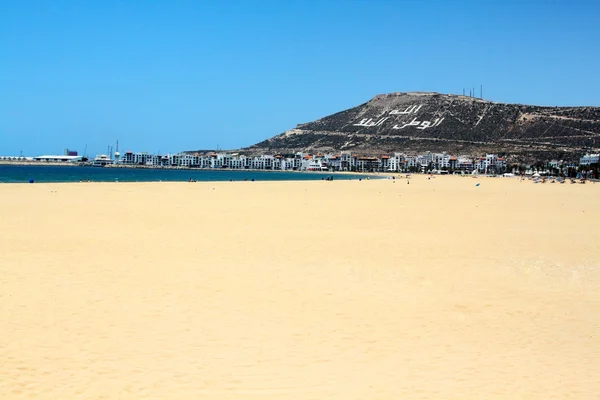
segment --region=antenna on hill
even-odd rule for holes
[[[480,85],[480,99],[483,99],[482,92],[483,89],[481,88],[484,86]]]

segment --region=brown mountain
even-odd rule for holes
[[[297,127],[241,151],[247,154],[310,152],[333,152],[348,150],[363,154],[378,154],[396,152],[414,153],[428,151],[444,151],[455,154],[478,155],[485,153],[496,153],[506,155],[514,162],[532,162],[553,159],[575,160],[582,154],[600,147],[600,107],[548,107],[498,103],[465,96],[417,92],[378,95],[366,103]]]

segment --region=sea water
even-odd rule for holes
[[[361,179],[365,176],[319,172],[262,171],[237,170],[165,169],[88,167],[78,166],[0,165],[0,183],[27,183],[31,181],[42,183],[91,181],[96,182],[156,182],[160,181],[177,182],[183,182],[192,180],[201,181],[264,181],[321,180],[333,175],[335,180]]]

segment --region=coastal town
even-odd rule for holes
[[[35,157],[13,156],[0,156],[0,163],[6,164],[71,165],[122,168],[179,168],[247,170],[290,171],[369,172],[408,172],[417,173],[421,172],[445,174],[456,173],[473,173],[496,174],[507,173],[524,174],[543,173],[557,175],[574,176],[582,172],[595,178],[600,160],[600,154],[586,154],[580,158],[579,164],[557,160],[531,165],[508,164],[505,157],[490,153],[479,157],[428,152],[423,154],[411,155],[399,152],[388,155],[374,156],[366,156],[347,151],[335,153],[312,153],[299,152],[289,155],[271,155],[249,156],[233,152],[218,152],[192,153],[186,152],[164,155],[127,151],[122,154],[117,151],[98,155],[92,160],[66,148],[63,155],[44,155]]]

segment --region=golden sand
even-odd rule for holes
[[[583,399],[600,398],[600,184],[536,184],[516,179],[439,177],[430,181],[420,175],[407,184],[405,180],[310,182],[159,183],[0,185],[0,399]]]

